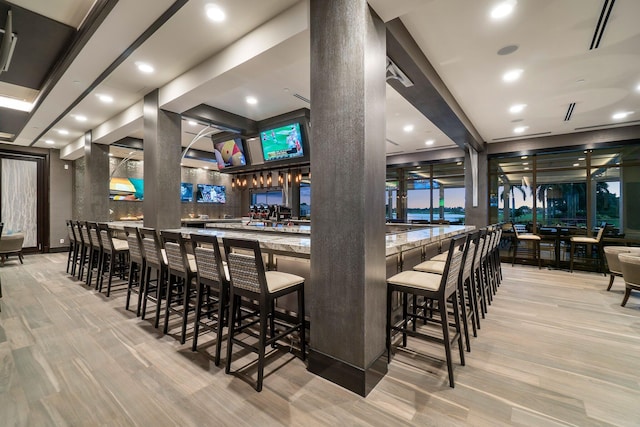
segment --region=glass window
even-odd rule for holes
[[[251,195],[251,205],[256,205],[260,204],[267,205],[281,205],[283,200],[281,191],[262,191],[258,192],[253,192]]]
[[[311,190],[310,183],[302,182],[300,185],[300,218],[310,218],[311,212]]]

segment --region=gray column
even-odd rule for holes
[[[385,29],[381,20],[369,9],[366,0],[311,0],[310,20],[311,38],[311,144],[312,189],[311,274],[310,353],[308,370],[364,396],[369,392],[386,372],[385,327],[386,292],[384,191],[385,183]]]
[[[489,202],[488,197],[489,193],[488,182],[488,162],[486,150],[478,153],[478,206],[473,208],[471,164],[469,152],[465,150],[465,224],[480,227],[488,226],[489,218]]]
[[[161,110],[158,105],[158,89],[145,96],[144,101],[144,182],[145,187],[143,204],[144,226],[158,229],[175,228],[180,227],[181,208],[180,195],[180,181],[181,177],[180,164],[182,148],[180,143],[181,133],[181,118],[178,114]]]
[[[87,132],[84,137],[85,142],[84,147],[85,164],[84,183],[83,191],[84,195],[83,209],[80,216],[79,220],[102,221],[109,221],[109,145],[93,144],[91,132]]]

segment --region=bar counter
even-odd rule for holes
[[[310,226],[301,226],[277,227],[249,225],[237,224],[218,224],[216,228],[201,229],[185,227],[168,231],[179,232],[186,236],[193,234],[215,235],[220,239],[226,237],[253,239],[258,240],[264,251],[274,253],[285,254],[296,257],[309,258],[310,252]],[[444,225],[439,225],[401,232],[387,234],[385,238],[386,256],[396,255],[403,252],[447,239],[455,235],[473,230],[474,226]],[[119,230],[123,230],[125,226],[140,227],[142,222],[126,221],[115,221],[109,223],[110,227]]]

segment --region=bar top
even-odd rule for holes
[[[262,229],[248,230],[198,229],[183,227],[184,228],[169,230],[183,233],[184,235],[195,234],[213,235],[222,238],[226,237],[255,239],[259,241],[263,249],[276,252],[297,254],[306,256],[310,254],[311,238],[307,235],[299,235],[262,232]],[[394,255],[407,250],[451,237],[455,235],[473,230],[475,227],[471,226],[441,225],[443,226],[432,227],[386,235],[386,256]]]

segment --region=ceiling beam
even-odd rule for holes
[[[387,81],[391,86],[462,149],[470,147],[479,152],[484,151],[484,143],[480,135],[408,31],[400,19],[396,18],[387,23],[387,55],[409,78],[413,82],[413,86],[407,87],[397,80],[391,79]]]

